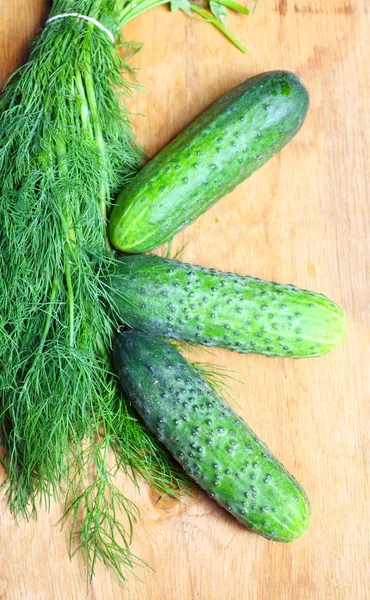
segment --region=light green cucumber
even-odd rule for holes
[[[230,91],[206,111],[142,169],[130,184],[122,191],[112,211],[109,227],[110,240],[115,247],[126,253],[145,252],[159,246],[195,220],[218,200],[230,192],[290,141],[301,127],[308,108],[308,93],[300,79],[294,74],[284,71],[273,71],[251,78]]]
[[[216,346],[244,353],[259,353],[267,356],[306,357],[318,356],[332,350],[343,338],[346,327],[346,317],[342,310],[333,302],[323,295],[300,289],[293,286],[267,282],[262,280],[195,266],[151,255],[127,255],[120,258],[109,279],[112,302],[122,321],[131,327],[159,336],[210,346]]]
[[[205,491],[244,525],[269,539],[281,542],[288,542],[297,538],[307,529],[310,519],[310,507],[305,492],[296,480],[270,452],[247,425],[211,388],[195,369],[167,342],[132,331],[126,331],[117,339],[114,352],[114,361],[124,392],[148,427],[168,449],[185,470]]]

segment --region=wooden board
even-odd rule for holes
[[[154,153],[221,94],[250,75],[279,67],[296,71],[308,85],[312,105],[306,123],[296,139],[273,160],[182,234],[179,240],[189,242],[183,258],[192,262],[289,283],[323,292],[344,307],[350,320],[345,344],[320,359],[293,361],[215,351],[212,361],[235,371],[244,385],[235,383],[235,395],[242,415],[305,486],[313,506],[312,526],[303,538],[289,545],[273,544],[245,530],[201,493],[181,504],[155,494],[143,484],[140,497],[123,477],[118,483],[139,505],[143,517],[136,529],[133,550],[156,570],[137,569],[142,582],[130,576],[130,595],[101,566],[88,593],[88,599],[183,600],[361,600],[369,598],[369,487],[365,469],[369,444],[370,244],[369,178],[370,86],[368,63],[369,6],[362,0],[261,0],[252,18],[230,17],[230,28],[249,46],[249,55],[242,55],[211,27],[164,8],[145,14],[125,30],[127,38],[146,42],[143,51],[135,58],[140,80],[149,90],[135,99],[130,108],[146,117],[135,116],[135,130],[150,153]],[[67,532],[53,526],[62,513],[60,507],[53,505],[50,514],[41,513],[37,523],[15,525],[3,498],[0,505],[0,599],[5,600],[82,600],[86,593],[83,564],[77,557],[70,563],[67,557]],[[24,59],[28,40],[46,16],[46,0],[0,0],[0,72],[2,80]]]

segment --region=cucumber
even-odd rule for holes
[[[211,346],[216,346],[244,353],[259,353],[268,356],[307,357],[318,356],[334,348],[343,338],[346,327],[346,318],[342,310],[325,296],[288,285],[283,285],[191,265],[153,255],[127,255],[120,258],[111,274],[108,284],[111,289],[112,302],[122,321],[131,327],[159,336]]]
[[[189,475],[213,498],[237,518],[239,522],[269,539],[282,542],[289,542],[299,537],[308,528],[310,517],[310,507],[305,492],[296,480],[270,452],[247,425],[210,387],[195,369],[167,342],[132,331],[126,331],[116,341],[114,352],[114,361],[124,392],[148,427],[168,449]]]
[[[218,200],[231,191],[289,142],[301,127],[308,108],[308,92],[297,76],[286,71],[274,71],[251,78],[230,91],[204,113],[143,168],[129,185],[122,191],[112,211],[109,228],[110,240],[115,247],[124,252],[132,253],[149,251],[167,241],[202,214]]]

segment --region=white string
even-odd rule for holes
[[[46,21],[46,25],[51,23],[56,20],[61,18],[74,17],[85,20],[92,23],[96,26],[102,31],[106,33],[112,42],[113,44],[115,40],[113,33],[108,29],[101,23],[95,19],[91,17],[77,13],[66,13],[60,14],[54,16],[50,18]]]

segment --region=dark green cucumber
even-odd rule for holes
[[[112,291],[112,300],[123,322],[132,327],[158,336],[198,343],[204,345],[221,347],[244,353],[259,353],[269,356],[309,357],[323,354],[335,347],[343,338],[346,326],[346,318],[342,310],[325,296],[288,285],[283,285],[191,265],[153,255],[122,256],[108,282]]]
[[[204,113],[143,168],[129,186],[124,189],[112,211],[109,228],[109,234],[112,244],[122,251],[132,253],[149,251],[170,239],[179,231],[191,223],[221,198],[230,192],[290,141],[301,127],[308,108],[308,92],[296,75],[283,71],[273,71],[251,78],[230,91]]]
[[[282,542],[289,542],[299,537],[308,528],[310,517],[310,507],[305,492],[296,480],[270,452],[247,425],[210,387],[194,368],[169,343],[128,330],[117,339],[114,355],[115,367],[125,393],[148,427],[168,449],[185,470],[204,490],[243,524],[269,539]]]

